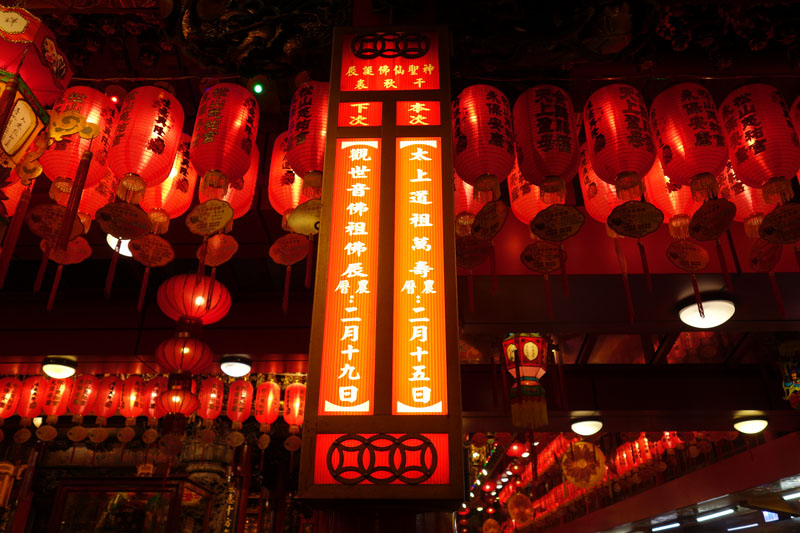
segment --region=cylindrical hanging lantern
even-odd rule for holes
[[[592,168],[600,179],[615,186],[618,196],[624,199],[638,199],[643,192],[643,177],[652,167],[655,157],[655,149],[650,127],[647,110],[644,100],[638,90],[628,85],[620,84],[613,84],[598,89],[588,98],[584,111],[584,125],[587,137],[588,155]]]
[[[482,207],[488,202],[489,198],[476,198],[474,191],[474,187],[463,181],[454,171],[454,208],[456,227],[456,235],[461,236],[470,235],[472,231],[472,226],[475,220],[475,216],[479,213]]]
[[[524,178],[516,164],[508,177],[508,183],[510,198],[511,209],[516,218],[528,226],[539,212],[547,208],[548,204],[542,199],[540,188]]]
[[[183,133],[169,176],[162,182],[146,189],[140,205],[152,222],[153,232],[157,234],[162,234],[166,232],[169,226],[169,220],[174,219],[186,212],[191,205],[197,180],[197,173],[190,161],[189,153],[191,138]]]
[[[183,335],[167,339],[158,345],[155,352],[155,361],[163,370],[169,373],[181,373],[200,374],[207,370],[213,361],[213,353],[208,345],[198,339]]]
[[[265,433],[270,431],[270,425],[274,423],[278,418],[280,405],[280,386],[275,382],[271,381],[267,381],[256,387],[254,406],[254,415],[256,419],[261,425],[260,432]]]
[[[764,84],[750,84],[735,90],[726,97],[720,109],[720,114],[727,136],[730,159],[737,178],[750,187],[762,189],[765,200],[769,203],[789,200],[793,197],[791,181],[800,168],[800,142],[792,124],[787,107],[782,97],[775,87]]]
[[[299,432],[299,428],[304,422],[306,387],[304,383],[296,382],[289,385],[285,390],[283,419],[290,425],[290,433],[294,434]]]
[[[94,408],[94,412],[97,416],[97,422],[99,426],[105,425],[106,419],[116,414],[122,395],[122,380],[117,375],[108,375],[101,380]]]
[[[580,186],[584,200],[584,204],[588,214],[593,218],[605,225],[612,210],[625,202],[617,194],[614,186],[600,179],[592,168],[590,159],[587,154],[587,144],[581,146],[581,153],[579,171]]]
[[[260,154],[257,145],[253,143],[250,156],[250,165],[243,177],[238,183],[232,183],[224,194],[220,199],[227,202],[233,209],[233,219],[237,219],[245,215],[251,208],[257,182],[260,158]],[[201,190],[198,194],[201,203],[211,199],[207,190]]]
[[[203,275],[198,284],[198,277],[194,274],[182,274],[171,277],[158,288],[157,298],[158,304],[164,314],[176,321],[198,322],[205,325],[219,321],[229,312],[231,304],[231,298],[227,288],[218,281],[214,281],[213,286],[210,277]]]
[[[56,423],[59,416],[66,414],[75,381],[72,377],[62,379],[54,379],[50,380],[46,397],[42,407],[43,414],[46,416],[46,423],[52,425]]]
[[[268,183],[268,196],[270,204],[280,215],[285,216],[298,206],[309,199],[303,193],[303,181],[290,167],[286,158],[287,132],[283,132],[275,140],[272,151]]]
[[[114,201],[119,180],[108,168],[106,173],[99,183],[92,187],[84,189],[80,201],[77,214],[81,221],[84,227],[84,233],[88,232],[91,222],[100,208]],[[69,196],[55,195],[54,198],[60,205],[66,206]]]
[[[21,423],[24,427],[30,425],[32,419],[40,415],[47,396],[49,382],[45,376],[31,376],[24,381],[17,410],[17,414],[23,419]]]
[[[80,424],[84,416],[91,413],[94,408],[99,389],[99,381],[97,377],[87,374],[82,374],[75,377],[72,393],[69,401],[68,410],[73,416],[73,421]]]
[[[540,85],[524,91],[516,101],[513,108],[514,130],[518,165],[523,177],[539,187],[544,201],[548,203],[563,203],[566,197],[565,183],[574,177],[574,166],[579,155],[578,142],[578,132],[575,122],[575,115],[570,97],[563,89],[552,85]]]
[[[22,381],[15,377],[5,377],[0,379],[0,421],[4,420],[15,414],[20,400],[23,387]]]
[[[737,178],[730,162],[718,177],[720,196],[732,202],[736,207],[735,221],[743,223],[746,236],[753,238],[759,238],[759,228],[764,218],[775,206],[766,202],[760,190],[749,187],[743,183]]]
[[[654,99],[650,109],[650,119],[657,147],[657,155],[663,167],[663,171],[676,186],[689,186],[696,200],[705,200],[715,195],[717,190],[716,176],[721,172],[728,160],[727,144],[712,96],[707,89],[697,83],[681,83],[662,92]]]
[[[220,378],[212,376],[207,378],[202,383],[198,395],[198,399],[200,403],[197,411],[197,415],[206,421],[215,420],[221,414],[223,407],[224,384]]]
[[[253,397],[253,386],[248,380],[236,380],[231,384],[228,395],[227,408],[226,415],[234,422],[232,426],[234,430],[241,430],[243,422],[247,420],[251,414]]]
[[[646,200],[656,206],[664,215],[664,222],[668,223],[670,235],[675,239],[687,239],[689,235],[689,225],[691,217],[703,202],[694,200],[690,186],[686,185],[681,186],[674,183],[671,178],[664,175],[660,161],[656,160],[652,168],[644,178]]]
[[[328,116],[328,100],[329,84],[325,82],[308,81],[299,87],[292,98],[287,136],[286,159],[290,166],[303,180],[305,187],[317,190],[321,189]]]
[[[119,408],[120,414],[126,418],[125,426],[133,426],[136,424],[136,417],[143,415],[147,400],[145,393],[145,383],[141,376],[136,375],[126,377],[122,385],[122,394],[120,399]]]
[[[252,151],[257,134],[259,113],[257,101],[247,89],[235,83],[220,83],[207,89],[201,98],[191,142],[190,157],[193,164],[201,178],[200,190],[207,196],[213,198],[221,198],[230,185],[241,190],[243,177],[249,166]]]
[[[475,187],[477,192],[491,191],[496,200],[499,196],[499,184],[513,169],[515,158],[511,113],[508,101],[504,94],[494,87],[479,84],[466,87],[452,103],[454,144],[454,168],[462,180]]]
[[[113,134],[108,155],[108,166],[115,175],[120,177],[117,195],[125,201],[137,203],[142,199],[146,187],[152,187],[164,181],[171,172],[180,141],[184,120],[184,112],[178,100],[166,90],[156,86],[143,86],[129,92],[123,101]]]
[[[144,392],[145,408],[144,413],[149,419],[149,425],[154,426],[156,420],[164,416],[165,413],[159,401],[160,394],[168,388],[168,381],[166,377],[162,376],[158,376],[148,381],[145,387]]]

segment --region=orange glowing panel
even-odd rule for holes
[[[439,90],[439,71],[437,34],[432,32],[379,32],[369,34],[345,35],[343,41],[343,50],[340,91]]]
[[[382,112],[382,102],[339,102],[338,127],[344,127],[381,126]]]
[[[393,344],[393,414],[447,414],[446,348],[445,329],[445,289],[442,181],[442,156],[441,137],[425,138],[397,138],[396,155],[395,238]]]
[[[396,123],[400,126],[432,126],[441,124],[440,115],[440,102],[436,101],[397,101],[397,114]]]
[[[319,410],[319,415],[343,415],[347,414],[372,415],[374,406],[375,344],[378,255],[380,160],[380,139],[337,139],[333,180],[332,211],[323,336]]]

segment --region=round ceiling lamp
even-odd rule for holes
[[[602,429],[603,425],[601,420],[594,418],[585,418],[583,419],[575,420],[571,425],[572,431],[582,436],[590,436],[596,434]]]
[[[55,379],[65,379],[75,374],[77,367],[77,361],[75,357],[71,356],[46,356],[42,365],[42,371],[49,377]]]
[[[762,417],[747,417],[734,420],[734,428],[741,433],[750,434],[757,434],[764,430],[768,426],[768,421]]]
[[[251,369],[251,357],[245,354],[228,354],[222,357],[220,365],[222,372],[231,377],[237,378],[247,375]]]
[[[692,327],[703,329],[708,329],[716,327],[728,321],[733,315],[735,311],[735,305],[732,299],[722,296],[717,296],[707,299],[703,298],[702,307],[703,305],[704,316],[700,315],[698,307],[694,300],[683,305],[679,311],[679,318],[683,323]]]

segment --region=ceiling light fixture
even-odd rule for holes
[[[526,451],[527,452],[525,452],[519,457],[524,458],[528,458],[530,455],[530,453]]]
[[[680,304],[679,317],[682,322],[687,325],[695,328],[704,329],[714,328],[728,321],[733,315],[735,311],[735,303],[730,297],[722,295],[715,295],[703,299],[702,303],[703,311],[703,316],[701,316],[696,302],[692,299],[691,301],[685,300]]]
[[[590,436],[596,434],[602,429],[603,425],[601,420],[594,418],[584,418],[572,422],[571,427],[572,431],[582,436]]]
[[[251,357],[245,354],[228,354],[222,357],[220,365],[222,372],[231,377],[237,378],[247,375],[251,369]]]
[[[55,379],[65,379],[75,374],[77,367],[77,359],[73,356],[46,356],[43,361],[42,366],[42,371],[49,377]]]
[[[795,500],[800,499],[800,492],[795,492],[787,494],[786,494],[782,496],[782,499],[786,501]]]
[[[728,528],[728,531],[734,531],[738,530],[747,529],[754,527],[756,527],[760,524],[756,523],[753,523],[745,525],[731,528]]]
[[[732,514],[735,512],[733,508],[730,508],[704,515],[697,516],[697,522],[703,522]]]
[[[477,506],[476,511],[481,512],[485,509],[482,507],[478,507]]]
[[[672,522],[674,523],[665,524],[665,525],[652,528],[651,531],[654,532],[662,531],[672,529],[679,527],[682,525],[678,522]]]
[[[132,254],[129,248],[130,239],[122,239],[120,245],[119,254],[126,257],[132,257]],[[112,249],[116,249],[118,239],[111,234],[107,234],[107,238],[106,239],[107,243]]]
[[[736,430],[742,433],[749,434],[757,434],[764,430],[768,426],[768,421],[762,417],[750,417],[746,418],[742,418],[734,421],[733,425]]]

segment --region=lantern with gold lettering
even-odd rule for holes
[[[546,425],[548,421],[545,391],[540,382],[540,378],[545,374],[547,367],[547,341],[536,333],[510,334],[503,342],[503,350],[506,367],[515,382],[510,390],[512,422],[518,428],[533,429]]]
[[[760,191],[744,184],[737,178],[730,162],[718,177],[720,196],[734,203],[736,207],[735,221],[743,223],[745,234],[749,237],[754,239],[759,238],[759,228],[765,216],[773,209],[774,205],[767,203]]]
[[[99,388],[99,381],[97,377],[89,374],[81,374],[75,377],[74,383],[68,406],[68,410],[73,416],[73,423],[81,424],[84,416],[92,411],[96,400]]]
[[[232,426],[233,432],[228,435],[228,444],[233,447],[237,447],[244,443],[244,437],[240,432],[243,422],[249,418],[252,411],[253,391],[253,386],[249,381],[240,379],[235,381],[231,384],[229,389],[226,414],[232,422]]]
[[[654,205],[665,215],[664,222],[668,224],[670,236],[675,239],[687,239],[689,235],[689,223],[694,212],[702,205],[701,201],[694,200],[692,191],[688,185],[680,185],[665,175],[660,161],[656,160],[651,170],[644,177],[646,200]]]
[[[220,378],[213,376],[205,379],[202,383],[199,390],[198,397],[200,404],[197,411],[197,415],[203,420],[203,424],[206,429],[210,429],[213,424],[213,421],[217,419],[221,413],[223,408],[224,384]],[[209,440],[213,440],[214,436],[212,432]]]
[[[156,234],[163,234],[168,230],[170,219],[174,219],[185,213],[191,205],[197,180],[197,173],[190,161],[190,145],[191,139],[188,135],[183,134],[169,175],[163,182],[149,187],[145,191],[140,206],[148,215],[152,224],[152,231]]]
[[[22,381],[15,377],[5,377],[0,379],[0,425],[6,419],[14,415],[20,400],[23,385]]]
[[[291,452],[297,451],[301,445],[301,440],[297,435],[300,431],[300,427],[304,421],[306,389],[306,385],[299,382],[294,382],[285,389],[283,418],[289,425],[290,436],[284,442],[284,447]]]
[[[47,396],[49,382],[45,376],[32,376],[24,380],[17,412],[22,419],[21,426],[30,426],[32,419],[40,415]]]
[[[157,424],[157,420],[161,418],[165,414],[159,400],[161,393],[167,389],[168,381],[166,377],[162,376],[158,376],[148,381],[145,387],[144,392],[145,409],[144,413],[148,418],[148,426],[153,427]]]
[[[54,379],[50,380],[45,400],[42,407],[42,412],[46,417],[45,424],[37,428],[36,434],[39,439],[44,442],[48,442],[54,439],[57,435],[57,431],[54,426],[58,421],[58,417],[66,413],[74,382],[72,377],[61,379]]]
[[[224,194],[218,198],[228,203],[233,209],[233,219],[238,219],[245,215],[250,209],[253,199],[258,176],[259,164],[259,151],[257,146],[254,142],[251,148],[251,153],[247,156],[250,164],[248,168],[240,180],[231,183]],[[210,190],[201,188],[198,194],[199,200],[201,203],[213,198],[209,193]]]
[[[310,81],[301,85],[296,91],[292,99],[287,137],[286,159],[293,171],[301,177],[305,187],[318,192],[322,186],[322,176],[328,117],[328,100],[329,84],[325,82]],[[310,190],[306,196],[314,196]]]
[[[125,419],[125,426],[134,426],[136,423],[136,418],[144,413],[146,400],[144,392],[145,388],[145,383],[141,376],[137,375],[131,375],[124,379],[122,386],[122,393],[119,406],[120,413]]]
[[[280,406],[280,386],[275,381],[266,381],[259,385],[256,389],[254,405],[254,415],[260,426],[261,435],[258,440],[258,447],[263,450],[269,445],[270,439],[268,434],[270,430],[270,426],[277,420]]]
[[[97,416],[97,425],[104,426],[108,418],[116,414],[122,395],[123,382],[117,375],[108,375],[103,378],[100,383],[94,409],[94,411]]]
[[[272,151],[268,182],[268,196],[270,204],[284,219],[292,210],[309,199],[303,193],[303,181],[290,167],[286,158],[287,132],[282,132],[275,140]]]

